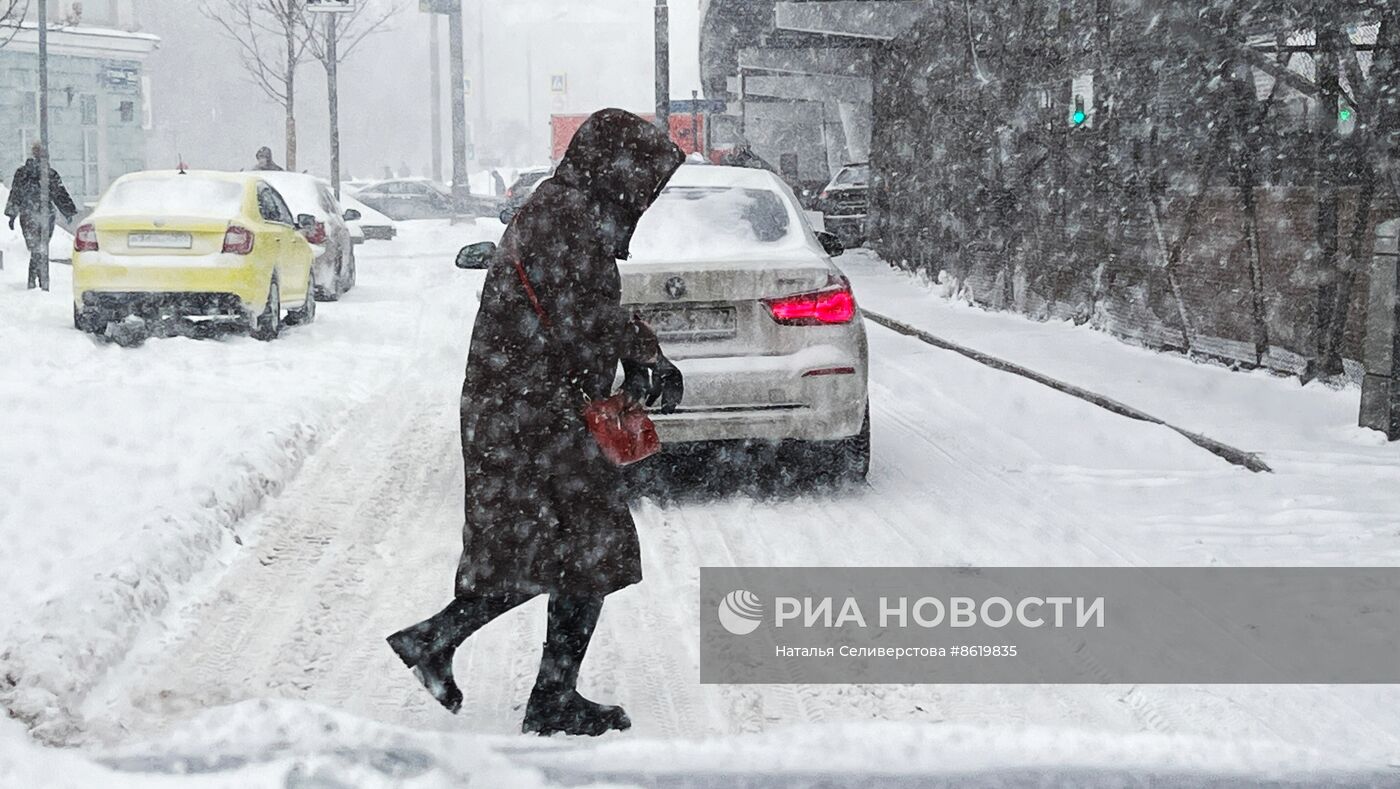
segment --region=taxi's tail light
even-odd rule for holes
[[[97,234],[93,224],[84,224],[79,227],[76,232],[74,238],[74,252],[92,252],[99,251],[99,246]]]
[[[254,234],[248,229],[235,225],[230,225],[227,230],[224,239],[222,251],[224,254],[247,255],[253,251],[254,245]]]

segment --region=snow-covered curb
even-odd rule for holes
[[[136,531],[142,541],[140,554],[110,572],[89,577],[75,584],[65,596],[47,602],[22,631],[0,654],[0,703],[16,718],[27,724],[38,739],[54,743],[70,741],[80,728],[79,703],[104,674],[129,651],[142,627],[167,607],[174,590],[194,576],[209,559],[231,543],[242,543],[236,528],[240,521],[293,478],[317,443],[317,428],[294,422],[269,431],[262,451],[242,456],[234,465],[236,471],[194,509],[182,512],[168,511],[156,514]]]

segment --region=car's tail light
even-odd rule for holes
[[[786,325],[832,325],[849,323],[856,315],[856,303],[848,281],[841,277],[835,284],[819,291],[767,300],[764,302],[775,322]]]
[[[99,246],[97,234],[94,225],[90,224],[84,224],[77,229],[74,238],[74,252],[92,252],[99,251]]]
[[[254,245],[254,234],[248,229],[235,225],[230,225],[226,232],[222,250],[224,254],[247,255],[253,251]]]
[[[326,231],[325,222],[317,222],[314,227],[306,231],[305,238],[309,243],[319,245],[325,243],[328,237]]]

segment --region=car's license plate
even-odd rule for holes
[[[128,234],[128,247],[135,248],[184,249],[190,249],[192,245],[192,238],[190,233],[166,232],[134,232]]]
[[[661,340],[710,340],[731,338],[737,334],[737,316],[735,307],[719,306],[678,306],[662,308],[643,308],[639,311]]]

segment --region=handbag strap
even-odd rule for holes
[[[550,319],[542,306],[526,272],[519,254],[513,251],[509,254],[525,292],[534,310],[546,329],[552,328]]]

